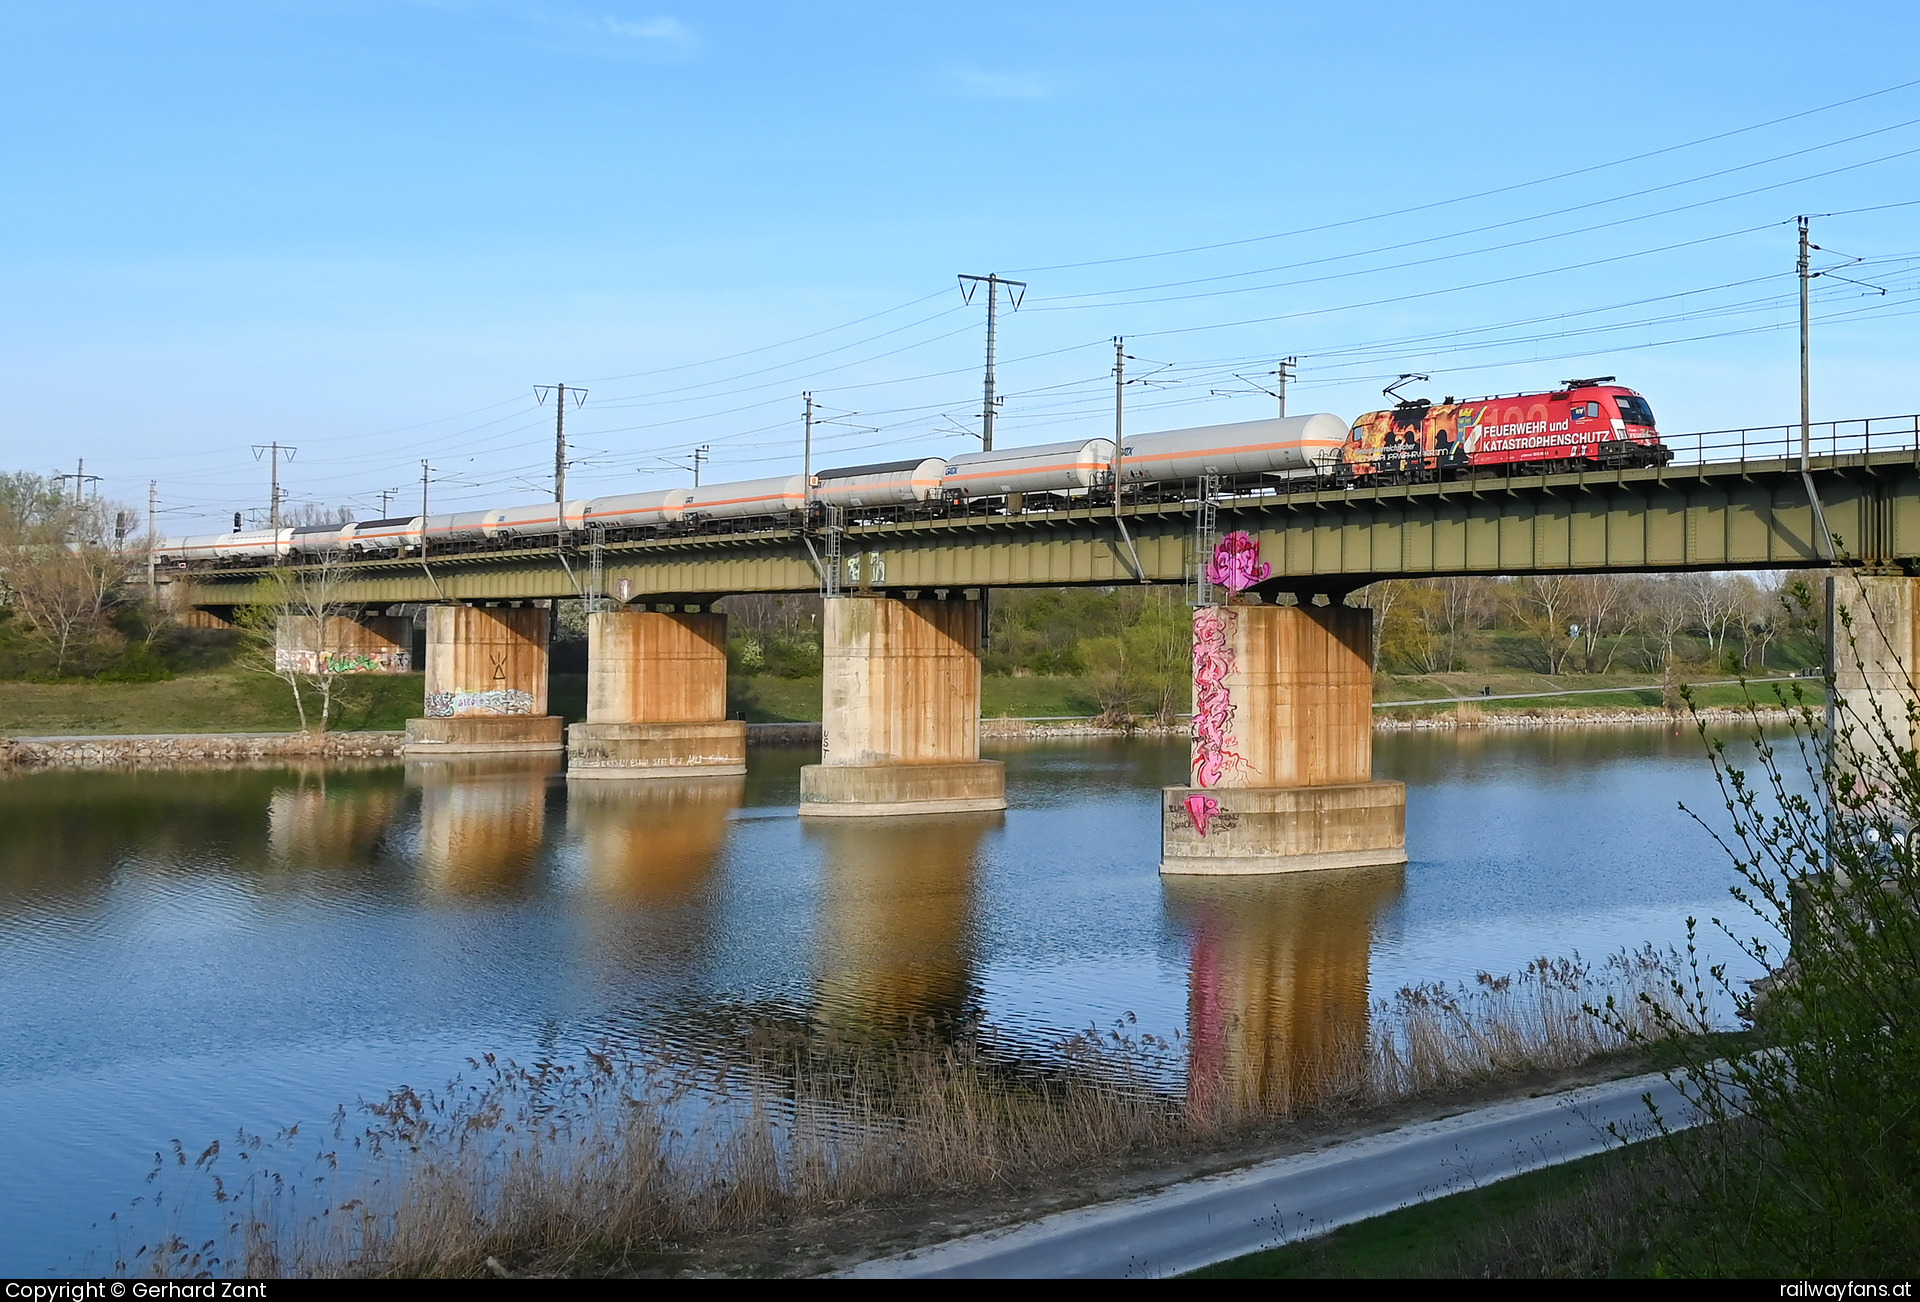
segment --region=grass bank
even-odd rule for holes
[[[1455,1193],[1275,1249],[1242,1257],[1191,1273],[1190,1279],[1420,1279],[1559,1276],[1586,1277],[1650,1274],[1650,1264],[1626,1215],[1658,1160],[1651,1150],[1618,1149]]]
[[[188,673],[165,681],[142,683],[32,683],[0,680],[0,733],[19,735],[92,735],[294,731],[300,725],[288,686],[270,676],[227,668]],[[421,674],[341,678],[336,697],[334,727],[340,730],[396,730],[421,713],[423,693]]]

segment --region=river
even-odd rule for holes
[[[916,1023],[971,1017],[1031,1058],[1090,1025],[1179,1034],[1223,1001],[1309,1037],[1312,1022],[1414,983],[1514,971],[1535,957],[1684,943],[1686,917],[1699,916],[1714,957],[1740,959],[1704,922],[1730,913],[1731,865],[1677,803],[1719,814],[1712,773],[1693,732],[1632,728],[1389,734],[1376,739],[1376,773],[1408,783],[1409,865],[1396,869],[1244,880],[1161,879],[1155,788],[1185,779],[1184,742],[1066,740],[1001,746],[1011,807],[1005,814],[802,823],[796,815],[801,750],[755,750],[745,779],[568,786],[557,762],[24,774],[0,782],[0,1275],[50,1275],[107,1268],[117,1231],[106,1219],[138,1197],[157,1150],[317,1119],[402,1084],[440,1085],[475,1055],[566,1051],[624,1027],[696,1042],[729,1034],[717,1008],[884,1036]]]

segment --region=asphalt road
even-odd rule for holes
[[[845,1274],[864,1278],[1164,1278],[1323,1232],[1426,1200],[1601,1151],[1619,1143],[1608,1131],[1609,1122],[1634,1138],[1652,1133],[1643,1096],[1650,1095],[1671,1127],[1687,1124],[1688,1108],[1673,1086],[1654,1074],[1496,1106],[1367,1137],[1112,1203],[1058,1213],[1021,1226],[963,1238],[863,1264]]]

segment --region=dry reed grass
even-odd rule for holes
[[[191,1168],[178,1147],[171,1171],[199,1178],[218,1207],[219,1229],[207,1239],[178,1232],[117,1262],[122,1273],[275,1276],[466,1276],[513,1267],[586,1274],[640,1269],[705,1238],[867,1200],[1046,1179],[1132,1153],[1169,1152],[1312,1113],[1390,1102],[1515,1071],[1569,1067],[1625,1046],[1625,1038],[1594,1013],[1611,996],[1614,1009],[1643,1007],[1642,996],[1671,1009],[1673,961],[1648,949],[1601,964],[1541,959],[1513,978],[1483,975],[1475,988],[1410,987],[1375,1005],[1367,1024],[1335,1028],[1307,1049],[1281,1045],[1257,1080],[1247,1071],[1217,1090],[1182,1076],[1192,1051],[1188,1043],[1116,1030],[1074,1037],[1041,1070],[1006,1061],[972,1029],[881,1044],[844,1042],[819,1034],[763,1026],[740,1035],[727,1059],[682,1048],[600,1048],[569,1062],[475,1061],[473,1075],[435,1094],[404,1089],[368,1105],[358,1134],[337,1113],[332,1142],[296,1173],[271,1168],[290,1156],[292,1133],[271,1144],[243,1135],[222,1178],[217,1144]]]

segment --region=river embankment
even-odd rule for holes
[[[396,731],[338,731],[326,733],[208,733],[0,737],[0,770],[36,768],[106,768],[287,761],[320,761],[398,758],[404,754],[405,733]],[[1680,715],[1663,709],[1603,707],[1511,710],[1469,709],[1427,714],[1383,713],[1374,720],[1375,732],[1421,732],[1539,730],[1543,729],[1676,727],[1695,721],[1712,726],[1783,725],[1793,720],[1793,712],[1779,708],[1705,708]],[[993,741],[1177,737],[1187,734],[1188,723],[1112,726],[1092,719],[1031,719],[982,718],[980,738]],[[819,746],[823,725],[803,722],[748,725],[750,747]]]

